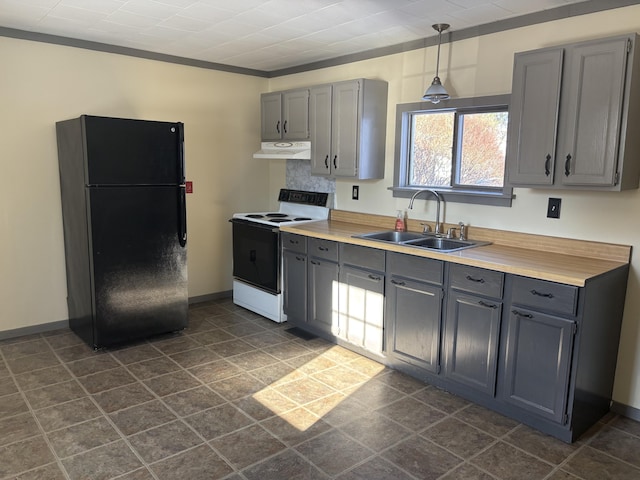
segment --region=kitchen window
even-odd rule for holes
[[[398,105],[396,117],[396,149],[393,193],[397,197],[408,197],[421,188],[431,188],[442,194],[447,201],[505,206],[511,206],[512,189],[505,185],[506,149],[509,95],[448,100],[440,104],[433,104],[424,102]]]

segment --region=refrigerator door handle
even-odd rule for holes
[[[178,168],[179,168],[178,175],[178,184],[185,184],[185,167],[184,144],[184,125],[181,121],[177,124],[178,128],[178,132],[179,152],[178,150],[179,160],[178,158],[179,163]]]
[[[186,186],[179,186],[178,213],[178,230],[179,242],[181,247],[185,247],[187,242],[187,236],[186,213]]]

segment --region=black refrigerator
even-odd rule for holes
[[[68,295],[69,325],[87,344],[96,349],[158,334],[180,330],[187,326],[188,306],[186,252],[186,210],[183,144],[184,132],[182,123],[147,121],[83,115],[77,118],[56,123],[62,206]]]

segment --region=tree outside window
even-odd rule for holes
[[[433,106],[427,103],[398,105],[398,123],[400,132],[396,132],[396,171],[393,190],[395,196],[407,196],[418,188],[434,188],[450,199],[465,202],[465,197],[477,197],[469,203],[492,203],[477,200],[478,196],[507,198],[509,202],[491,204],[510,205],[511,189],[505,186],[506,151],[508,116],[508,96],[458,99]]]

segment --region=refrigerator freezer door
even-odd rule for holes
[[[174,185],[184,183],[183,134],[183,123],[173,123],[102,117],[83,115],[82,120],[86,138],[85,157],[90,160],[86,162],[85,183],[89,185]]]
[[[95,311],[94,322],[94,346],[100,347],[136,338],[183,329],[187,324],[187,279],[186,248],[181,245],[181,226],[182,216],[180,199],[182,187],[160,186],[137,187],[91,187],[87,189],[90,203],[92,254]]]

